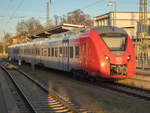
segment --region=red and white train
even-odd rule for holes
[[[71,31],[63,33],[60,34],[64,36],[53,39],[49,39],[40,41],[36,41],[20,44],[9,46],[8,50],[9,58],[13,59],[18,60],[24,61],[28,63],[40,64],[50,68],[56,69],[69,72],[73,71],[74,72],[82,72],[90,77],[93,77],[98,78],[96,77],[105,78],[129,78],[133,76],[134,75],[135,67],[135,60],[134,47],[132,41],[127,33],[122,29],[116,27],[108,26],[101,26],[90,29],[91,30],[87,29],[78,34],[73,35]]]

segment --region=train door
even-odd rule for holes
[[[82,60],[82,69],[84,69],[85,70],[87,66],[87,41],[85,40],[83,40],[81,44],[81,48]]]
[[[62,66],[64,71],[68,71],[69,69],[69,40],[63,40],[62,45],[63,45],[62,49],[63,53],[62,58]]]

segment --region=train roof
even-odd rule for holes
[[[37,41],[30,42],[19,44],[8,46],[11,47],[16,47],[28,45],[33,44],[38,44],[46,42],[52,42],[62,40],[72,39],[77,37],[81,33],[85,31],[93,29],[95,31],[100,35],[100,34],[115,33],[126,34],[128,33],[124,30],[120,28],[112,26],[100,26],[96,27],[89,29],[88,28],[80,29],[80,33],[78,34],[74,32],[76,31],[72,30],[62,33],[59,33],[57,37],[58,38],[53,39],[53,34],[52,37],[51,35],[52,39],[49,39]],[[73,35],[73,36],[70,35],[74,34]],[[55,35],[54,36],[55,38]]]
[[[14,47],[17,47],[24,46],[32,44],[40,44],[46,42],[53,42],[62,40],[73,39],[77,37],[79,35],[73,35],[75,36],[65,37],[60,37],[53,39],[49,39],[37,41],[30,42],[19,44],[8,46],[12,48]]]
[[[112,26],[100,26],[92,28],[94,30],[100,35],[101,34],[113,33],[126,34],[127,34],[127,32],[121,28]]]

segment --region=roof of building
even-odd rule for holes
[[[86,27],[82,25],[68,24],[63,24],[50,28],[48,28],[38,32],[32,34],[27,37],[34,39],[39,38],[47,38],[53,34],[61,33],[64,32],[68,31],[72,29],[78,28],[82,28]]]
[[[117,11],[115,13],[140,13],[138,12],[134,12],[122,11]],[[107,15],[111,13],[113,13],[115,12],[113,11],[109,12],[98,16],[93,17],[96,18],[106,15]],[[150,12],[146,12],[149,14],[150,14]]]

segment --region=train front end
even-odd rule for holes
[[[98,54],[100,63],[99,66],[100,66],[99,75],[100,76],[104,78],[130,78],[134,75],[135,67],[135,58],[134,47],[132,41],[129,36],[125,31],[121,29],[116,27],[112,27],[108,26],[109,27],[99,28],[95,29],[99,37],[99,44],[97,43],[99,47]]]

